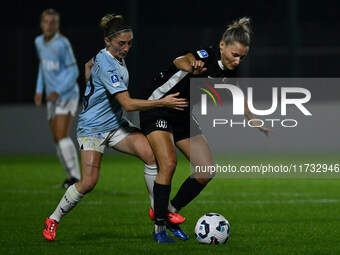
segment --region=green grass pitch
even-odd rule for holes
[[[187,220],[181,227],[191,236],[188,242],[178,241],[172,245],[162,245],[154,243],[151,236],[153,225],[148,217],[149,201],[143,178],[143,164],[132,156],[112,155],[103,156],[101,175],[96,188],[81,201],[76,208],[64,218],[58,228],[56,241],[52,243],[43,239],[42,231],[45,218],[51,214],[65,191],[59,187],[65,176],[56,156],[0,156],[0,254],[177,254],[340,254],[340,179],[267,179],[263,178],[243,179],[214,179],[194,201],[180,212]],[[212,246],[199,244],[194,238],[194,227],[198,218],[207,212],[217,212],[223,215],[229,220],[231,227],[231,234],[227,244]],[[299,162],[309,162],[321,160],[325,163],[338,163],[339,155],[334,153],[327,154],[275,155],[231,155],[227,158],[230,162],[246,164],[253,157],[258,161],[262,159],[279,164],[293,159]],[[172,197],[189,173],[188,162],[180,156],[172,187]]]

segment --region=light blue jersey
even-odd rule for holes
[[[91,76],[86,88],[83,104],[83,109],[79,116],[77,132],[77,137],[84,137],[102,133],[112,131],[120,127],[127,122],[123,115],[123,108],[115,98],[114,95],[127,90],[129,76],[124,59],[121,63],[112,56],[106,49],[102,49],[93,59],[94,65],[91,70]]]
[[[35,44],[40,62],[36,89],[36,93],[42,93],[45,88],[46,96],[53,92],[57,92],[59,95],[59,100],[79,99],[79,90],[77,80],[79,73],[75,58],[70,44],[68,39],[58,33],[57,32],[49,43],[44,42],[44,34],[35,38]]]

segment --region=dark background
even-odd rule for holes
[[[156,74],[167,66],[186,49],[216,44],[217,45],[228,23],[243,16],[251,17],[252,24],[252,40],[249,53],[240,70],[241,77],[339,77],[340,34],[339,29],[340,22],[339,5],[336,1],[295,0],[259,1],[252,0],[236,1],[227,0],[221,1],[190,1],[149,1],[127,0],[122,1],[10,1],[2,4],[0,12],[1,22],[1,83],[0,104],[33,103],[38,66],[38,62],[33,39],[41,33],[39,25],[41,12],[48,8],[54,8],[61,13],[61,32],[71,41],[80,71],[79,84],[82,94],[85,88],[84,79],[84,64],[100,50],[104,47],[102,32],[98,25],[101,19],[105,14],[114,12],[122,15],[134,26],[134,42],[126,61],[130,74],[130,91],[133,97],[139,97],[143,88]]]

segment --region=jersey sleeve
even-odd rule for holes
[[[61,55],[65,64],[65,66],[69,66],[75,64],[76,64],[76,60],[70,43],[66,38],[63,41],[62,49],[61,51]]]
[[[208,64],[214,61],[215,57],[214,58],[214,54],[210,47],[205,48],[201,47],[193,50],[186,50],[184,53],[184,55],[189,53],[193,54],[196,59],[196,60],[200,60],[204,62],[206,64]]]
[[[76,61],[71,45],[68,40],[68,39],[62,36],[59,42],[59,61],[63,63],[62,76],[62,80],[56,91],[59,95],[63,95],[69,91],[74,86],[75,86],[79,73],[78,67],[76,63]]]
[[[57,88],[57,92],[59,95],[63,95],[64,94],[68,91],[74,86],[75,86],[77,79],[79,75],[79,71],[77,65],[71,65],[67,67],[64,73],[63,81],[62,86],[61,86]]]
[[[35,44],[37,56],[39,60],[38,75],[36,85],[36,93],[42,93],[44,88],[44,83],[43,76],[42,65],[40,60],[39,49],[39,37],[37,37],[34,42]]]
[[[38,36],[36,39],[35,37],[34,45],[35,43],[36,53],[38,58],[40,61],[39,47],[39,41]]]
[[[38,76],[36,86],[36,93],[42,93],[43,91],[44,86],[43,77],[41,64],[39,64]]]
[[[121,92],[126,91],[128,90],[122,79],[118,70],[116,69],[110,69],[110,71],[107,67],[106,69],[102,70],[100,74],[100,79],[101,81],[104,85],[111,95],[114,95]]]

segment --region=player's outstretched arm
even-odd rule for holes
[[[178,110],[185,110],[182,108],[188,107],[188,103],[186,99],[184,98],[176,98],[179,94],[179,92],[175,93],[176,94],[171,94],[161,99],[157,100],[148,100],[134,99],[130,97],[129,92],[125,91],[115,95],[115,97],[122,106],[127,112],[133,111],[137,111],[146,110],[158,107],[167,107],[172,108]]]
[[[196,60],[196,59],[192,53],[189,53],[185,55],[177,58],[176,58],[173,62],[177,69],[191,73],[194,75],[199,75],[207,70],[208,69],[204,67],[205,63],[204,62],[200,60]]]
[[[249,109],[248,104],[246,98],[244,102],[244,106],[245,116],[249,119],[247,120],[251,120],[250,124],[253,126],[257,126],[261,132],[262,132],[267,136],[269,137],[272,132],[273,134],[273,131],[265,126],[259,121],[255,119],[255,117]]]

